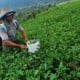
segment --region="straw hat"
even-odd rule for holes
[[[1,10],[0,11],[0,19],[2,19],[6,16],[11,14],[15,14],[16,12],[5,8]]]

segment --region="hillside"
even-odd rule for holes
[[[29,39],[39,39],[41,44],[40,49],[37,53],[33,54],[28,53],[27,50],[21,51],[19,51],[15,49],[12,51],[6,51],[1,53],[0,56],[0,79],[3,80],[80,80],[80,1],[72,1],[74,2],[69,2],[65,4],[54,6],[56,7],[49,8],[49,9],[37,14],[36,17],[24,22],[23,20],[21,23],[21,24],[24,28],[25,29]],[[21,38],[20,35],[19,37]]]
[[[1,0],[0,3],[0,9],[3,8],[8,8],[13,9],[22,8],[26,7],[27,8],[35,6],[42,5],[50,3],[51,4],[58,3],[64,1],[70,1],[68,0]]]

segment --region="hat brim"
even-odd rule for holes
[[[11,14],[15,14],[17,12],[13,11],[8,11],[10,12],[7,12],[1,16],[0,15],[0,19],[2,19],[8,15]]]

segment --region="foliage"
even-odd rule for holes
[[[20,23],[22,24],[22,25],[25,29],[30,40],[31,39],[40,39],[41,47],[39,51],[34,54],[29,54],[27,50],[20,51],[22,50],[13,49],[13,51],[5,51],[0,53],[0,80],[80,80],[80,34],[80,1],[74,1],[76,2],[71,2],[67,4],[60,5],[52,8],[50,8],[46,11],[44,11],[36,15],[36,18],[28,20],[28,21]]]

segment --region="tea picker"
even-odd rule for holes
[[[5,9],[0,10],[0,20],[1,20],[1,23],[0,23],[0,37],[2,41],[2,43],[0,44],[0,46],[2,46],[3,47],[4,46],[4,47],[10,47],[10,48],[13,47],[13,48],[16,47],[16,48],[20,48],[20,49],[26,49],[26,45],[24,45],[23,43],[22,44],[18,43],[19,40],[18,40],[18,37],[17,36],[18,36],[17,31],[20,32],[23,39],[23,41],[27,41],[28,38],[27,37],[25,30],[23,28],[18,22],[17,20],[15,20],[15,17],[14,17],[16,12],[12,10],[10,10],[5,8]],[[1,45],[2,44],[2,45]]]
[[[40,45],[39,41],[35,40],[30,40],[29,42],[27,37],[26,32],[23,28],[18,22],[18,21],[14,19],[15,14],[16,12],[12,10],[6,9],[7,8],[0,10],[0,18],[1,22],[0,27],[0,42],[1,42],[0,46],[3,46],[0,48],[4,47],[2,48],[8,48],[6,47],[12,48],[17,47],[15,48],[26,49],[26,45],[27,45],[28,49],[28,52],[35,53],[37,50],[38,52],[39,47],[39,43]],[[21,44],[17,42],[19,42],[18,38],[17,31],[20,32],[23,38],[23,41],[25,41]],[[24,42],[28,42],[25,44],[23,44]]]

